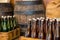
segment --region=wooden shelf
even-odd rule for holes
[[[18,39],[21,40],[44,40],[44,39],[32,38],[22,36]]]

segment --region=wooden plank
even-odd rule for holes
[[[22,36],[18,39],[21,40],[44,40],[44,39],[32,38]]]
[[[21,0],[24,1],[39,1],[37,0]]]
[[[19,36],[20,36],[20,28],[17,28],[17,29],[7,32],[0,32],[0,40],[10,40],[14,39]],[[17,33],[17,36],[16,34]],[[16,31],[16,30],[17,30],[17,31]],[[18,33],[17,32],[18,31]]]

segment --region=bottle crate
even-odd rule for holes
[[[12,40],[20,36],[20,28],[17,28],[13,30],[8,32],[0,32],[0,40]],[[18,34],[17,32],[18,30]]]

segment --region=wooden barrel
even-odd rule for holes
[[[12,15],[13,11],[12,5],[9,3],[0,3],[0,16],[5,15]]]
[[[15,0],[14,6],[15,4],[14,9],[14,16],[15,14],[19,23],[27,23],[29,18],[34,18],[41,17],[45,17],[45,11],[44,7],[43,2],[42,0]]]

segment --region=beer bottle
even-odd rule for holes
[[[31,36],[32,38],[36,38],[36,19],[34,18],[32,18],[32,22],[31,31]]]
[[[13,26],[15,30],[17,25],[16,19],[14,14],[13,19]]]
[[[40,36],[38,35],[40,28],[39,30],[40,24],[40,18],[37,18],[36,25],[36,37]]]
[[[48,28],[49,18],[47,16],[46,21],[46,33],[47,35]]]
[[[3,32],[3,28],[4,18],[5,17],[1,16],[1,28],[2,30],[1,31]]]
[[[43,21],[41,17],[40,21],[41,19],[40,23],[40,27],[39,34],[38,38],[43,39],[43,35],[44,37],[43,32],[43,23],[44,19]]]
[[[41,18],[39,18],[39,22],[38,33],[38,37],[40,40],[41,36],[40,38],[41,28]]]
[[[46,40],[52,40],[51,32],[52,28],[51,30],[52,24],[52,19],[49,19],[48,28],[48,30],[46,36]]]
[[[56,35],[55,40],[60,40],[59,37],[59,32],[60,22],[59,24],[60,20],[59,18],[55,19],[57,20],[56,25]]]
[[[7,21],[6,16],[2,16],[1,24],[2,28],[2,32],[8,32],[8,30],[6,29],[8,29],[7,25]]]
[[[28,26],[25,33],[25,37],[30,37],[31,35],[31,19],[29,19]]]
[[[55,33],[56,29],[56,18],[51,19],[53,20],[52,23],[52,40],[55,40],[55,35],[56,37]]]
[[[9,21],[9,16],[7,16],[7,23],[8,31],[11,31],[10,20]]]
[[[10,26],[11,26],[11,30],[13,30],[13,25],[12,16],[9,16]]]
[[[0,33],[2,30],[1,21],[1,17],[0,20]]]
[[[44,17],[42,17],[43,23],[43,39],[46,39],[46,24],[45,23],[46,21]]]

